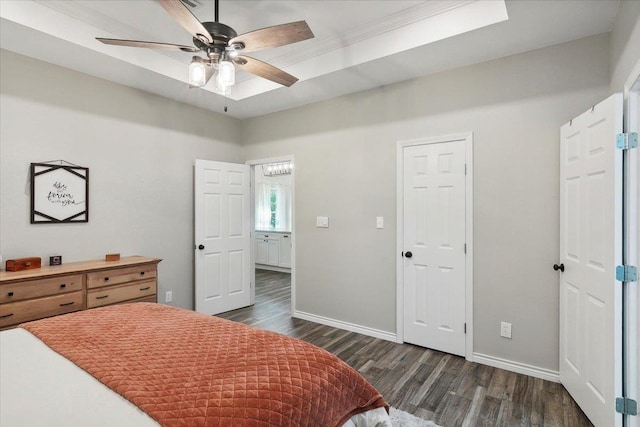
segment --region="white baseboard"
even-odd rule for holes
[[[255,264],[255,268],[257,269],[273,271],[287,273],[291,273],[291,268],[268,265],[260,264]]]
[[[343,321],[338,320],[303,312],[296,310],[292,315],[292,317],[317,323],[332,327],[357,333],[364,335],[389,341],[396,342],[396,334]]]
[[[559,372],[522,363],[474,352],[472,361],[494,367],[546,380],[558,383],[560,383]]]

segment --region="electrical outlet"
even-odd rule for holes
[[[512,338],[512,324],[510,323],[505,322],[501,322],[501,326],[500,333],[501,337],[507,338],[510,339]]]
[[[328,228],[329,226],[329,219],[328,217],[318,216],[316,222],[316,226],[320,228]]]
[[[172,302],[172,291],[166,291],[165,294],[165,303]]]

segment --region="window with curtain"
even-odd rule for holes
[[[290,186],[286,184],[280,183],[258,182],[256,185],[256,210],[255,227],[259,230],[274,230],[291,231],[291,203]]]

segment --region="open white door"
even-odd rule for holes
[[[251,297],[250,276],[250,169],[248,165],[201,160],[195,160],[195,306],[198,312],[211,315],[249,306]]]
[[[419,145],[402,146],[402,239],[401,246],[404,257],[401,280],[403,291],[403,327],[404,341],[437,350],[462,356],[466,356],[465,335],[466,253],[465,226],[466,203],[465,180],[466,137],[455,138],[434,139]]]
[[[615,267],[621,262],[622,198],[621,150],[616,149],[616,135],[622,131],[622,95],[617,93],[561,127],[560,165],[560,252],[562,273],[560,283],[560,380],[596,427],[621,426],[621,416],[615,411],[615,400],[621,393],[621,285],[616,280]]]

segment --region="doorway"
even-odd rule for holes
[[[295,226],[295,176],[294,157],[290,155],[247,161],[246,163],[251,169],[251,198],[250,213],[252,222],[251,283],[256,284],[256,268],[260,271],[271,271],[290,274],[290,284],[291,314],[295,310],[295,243],[296,239]],[[256,304],[256,289],[253,285],[251,295],[251,304]]]
[[[473,139],[472,132],[417,140],[397,142],[397,247],[398,253],[397,276],[397,321],[398,341],[411,343],[449,353],[464,356],[471,361],[473,349],[472,337],[473,229],[473,179],[472,165]]]

